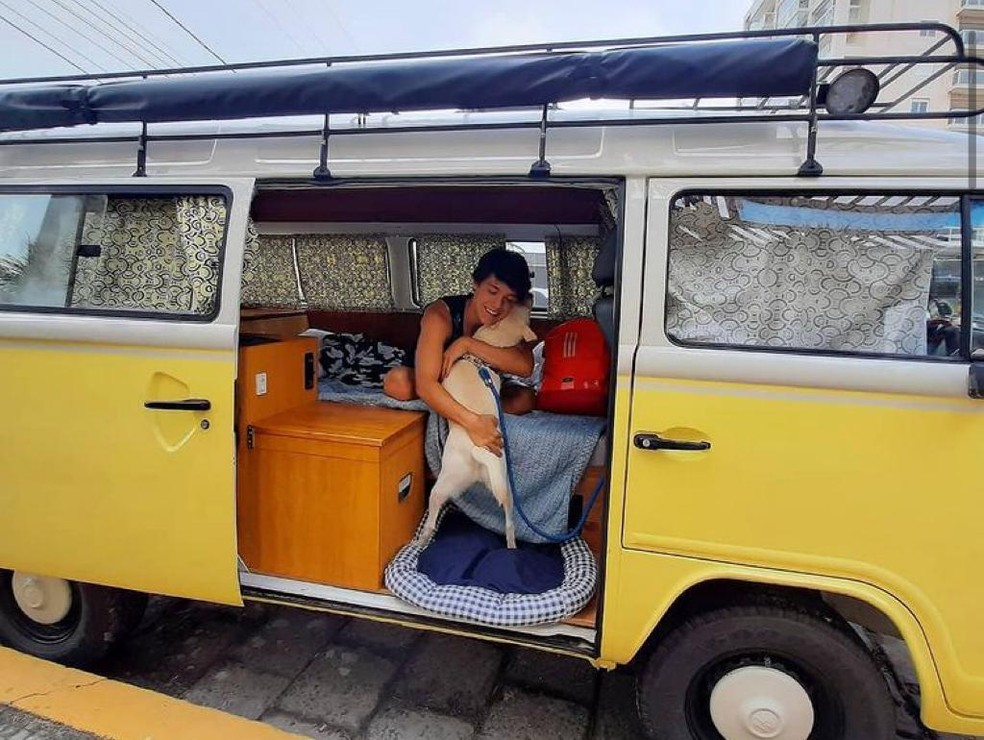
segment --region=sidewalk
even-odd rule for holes
[[[26,656],[5,648],[0,649],[0,716],[0,737],[4,740],[85,740],[96,737],[142,740],[149,738],[218,738],[233,737],[243,740],[281,740],[289,735],[268,725],[168,697],[151,691]]]

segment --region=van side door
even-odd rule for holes
[[[237,569],[234,412],[240,279],[253,181],[248,179],[192,182],[158,177],[153,180],[107,180],[89,184],[0,184],[0,467],[0,568],[148,592],[240,604]]]
[[[917,617],[933,651],[948,703],[957,712],[984,717],[984,648],[978,616],[984,605],[976,563],[982,562],[980,465],[984,457],[984,402],[968,395],[974,347],[981,337],[970,328],[982,298],[984,205],[957,180],[871,183],[826,177],[817,181],[651,182],[641,339],[635,366],[623,538],[625,548],[715,563],[719,573],[731,565],[768,569],[795,585],[801,573],[867,584],[891,595]]]

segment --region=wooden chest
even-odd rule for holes
[[[252,423],[248,435],[249,478],[240,488],[239,516],[240,554],[253,572],[365,590],[382,589],[382,574],[387,563],[412,537],[424,511],[424,439],[425,417],[424,413],[328,402],[314,402]]]

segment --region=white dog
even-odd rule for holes
[[[418,541],[427,543],[434,534],[438,513],[448,500],[458,495],[475,483],[482,482],[489,488],[504,511],[507,547],[516,548],[512,506],[507,475],[505,450],[500,458],[484,448],[475,446],[464,428],[450,421],[450,428],[442,458],[442,467],[431,493],[427,521]],[[491,392],[480,377],[478,366],[465,356],[454,364],[442,384],[452,397],[468,409],[477,414],[497,416],[497,407]],[[475,339],[496,347],[512,347],[523,341],[536,341],[536,336],[529,327],[529,309],[525,306],[514,306],[508,315],[494,325],[481,327],[474,335]],[[490,370],[497,392],[501,384],[500,377]]]

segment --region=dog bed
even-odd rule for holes
[[[557,573],[559,584],[539,593],[503,592],[502,588],[515,588],[528,591],[553,577],[551,564],[544,546],[520,544],[519,551],[506,552],[504,539],[465,519],[461,513],[449,505],[439,515],[436,534],[428,547],[457,549],[459,553],[466,552],[467,563],[452,564],[451,568],[441,568],[441,575],[459,583],[439,583],[419,569],[426,548],[412,542],[399,551],[385,570],[385,584],[394,595],[418,607],[438,614],[492,626],[530,626],[561,621],[578,613],[593,596],[597,578],[597,568],[593,554],[583,540],[575,538],[559,546],[559,562],[563,566]],[[481,532],[475,535],[481,541],[460,545],[468,535],[462,521]],[[489,546],[488,537],[496,538],[498,546]],[[542,573],[531,572],[530,568],[551,571]],[[459,585],[462,583],[481,583],[485,585]],[[451,538],[458,538],[457,543],[450,543]]]

